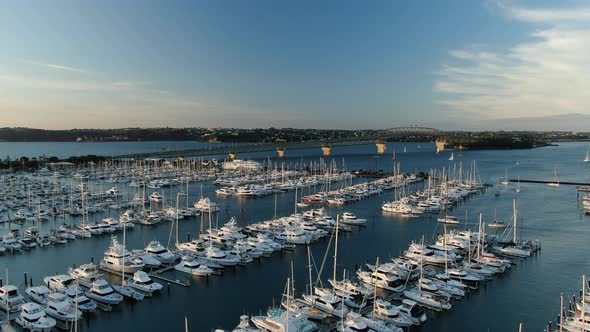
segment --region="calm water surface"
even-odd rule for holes
[[[521,237],[542,240],[543,248],[539,254],[517,263],[512,270],[470,293],[461,301],[455,302],[452,311],[436,314],[419,330],[436,332],[455,331],[516,331],[519,322],[524,322],[526,331],[542,330],[546,323],[558,314],[559,293],[572,294],[579,288],[579,280],[590,262],[587,243],[590,233],[590,217],[583,217],[578,206],[577,193],[573,186],[552,187],[521,183],[521,193],[516,193],[512,185],[496,198],[493,189],[462,204],[453,213],[475,224],[479,212],[491,219],[495,210],[499,219],[509,220],[511,213],[512,200],[517,199],[522,227]],[[293,261],[297,293],[302,292],[307,284],[307,255],[305,247],[299,247],[293,252],[277,253],[245,267],[227,270],[223,276],[206,279],[192,278],[190,288],[173,286],[159,295],[136,304],[122,304],[109,313],[96,312],[81,322],[81,331],[182,331],[186,315],[191,331],[210,331],[215,328],[234,328],[241,313],[258,314],[274,303],[278,303]],[[382,260],[402,253],[411,241],[419,241],[422,236],[428,239],[441,230],[434,216],[407,219],[383,215],[379,209],[383,201],[392,199],[392,191],[349,205],[344,208],[370,220],[367,227],[345,234],[339,244],[338,270],[354,271],[356,267],[380,256]],[[590,182],[589,164],[582,163],[587,145],[581,143],[566,143],[556,147],[514,151],[463,151],[462,156],[455,153],[455,165],[468,165],[472,160],[476,160],[481,181],[493,184],[508,170],[509,178],[534,179],[551,179],[555,168],[561,180]],[[9,281],[22,287],[24,271],[37,283],[46,275],[65,272],[68,267],[88,262],[93,255],[98,261],[109,244],[108,235],[86,240],[78,240],[61,247],[38,248],[30,252],[0,257],[0,270],[9,269]],[[373,145],[335,148],[332,157],[340,166],[344,160],[347,169],[392,169],[391,151],[396,150],[396,161],[401,162],[402,171],[427,171],[451,165],[448,152],[435,156],[433,144],[389,144],[387,156],[375,157]],[[234,215],[242,225],[271,218],[274,214],[275,200],[273,196],[254,199],[214,198],[221,206],[220,225]],[[170,222],[150,227],[137,226],[126,235],[128,248],[142,248],[150,241],[156,239],[166,245],[170,232]],[[294,193],[284,193],[277,196],[277,215],[287,215],[293,212]],[[318,160],[320,150],[288,151],[287,163],[296,163],[302,160]],[[202,219],[181,221],[180,232],[182,237],[197,235]],[[17,155],[38,153],[39,146],[28,152],[23,145],[9,147],[11,143],[0,143],[0,156],[18,151]],[[321,262],[328,242],[322,240],[310,246],[315,262]],[[202,183],[191,184],[190,203],[198,199]],[[125,145],[114,150],[126,152],[151,151],[135,149],[131,143],[111,143]],[[202,182],[203,195],[214,197],[212,182]],[[275,158],[275,154],[261,153],[241,158]],[[323,279],[330,277],[332,272],[332,260],[328,259]],[[56,147],[51,143],[40,143],[48,151],[57,151],[65,146]],[[187,279],[187,274],[171,272],[166,276]],[[90,215],[91,220],[101,219],[109,213],[102,215]],[[61,151],[66,155],[74,155],[77,149]],[[334,216],[341,210],[334,208],[327,208]],[[177,189],[168,190],[164,193],[170,197]]]

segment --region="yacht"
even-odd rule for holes
[[[126,250],[125,245],[119,244],[115,236],[113,236],[111,246],[107,250],[103,259],[100,263],[101,268],[118,272],[130,273],[131,274],[144,268],[144,263],[139,259],[133,259],[130,252]]]
[[[72,287],[76,287],[76,280],[72,277],[68,275],[56,275],[54,276],[50,276],[43,279],[44,283],[50,290],[60,292],[64,292],[68,289]]]
[[[308,233],[303,230],[299,228],[293,227],[286,227],[283,231],[279,232],[276,236],[277,239],[290,243],[295,244],[309,244],[311,241],[311,237]]]
[[[72,278],[76,279],[81,286],[88,288],[92,287],[92,284],[96,281],[102,279],[103,275],[99,272],[97,267],[93,262],[88,264],[84,264],[77,268],[69,268],[69,274]]]
[[[216,247],[210,246],[205,250],[205,254],[204,258],[209,261],[223,266],[234,266],[240,263],[240,259],[237,255],[232,255]]]
[[[307,317],[314,320],[321,320],[325,319],[328,315],[322,311],[316,308],[311,307],[300,300],[293,300],[291,297],[290,301],[284,300],[281,305],[284,308],[294,315],[299,315]]]
[[[382,206],[382,210],[386,212],[397,214],[400,214],[406,216],[410,216],[412,213],[412,206],[409,204],[398,201],[394,201],[392,202],[388,202],[383,204]]]
[[[404,282],[397,277],[393,275],[384,273],[379,271],[372,272],[364,271],[357,271],[357,275],[362,282],[376,287],[394,292],[400,292],[404,290],[405,286]]]
[[[237,224],[236,220],[232,217],[225,225],[220,228],[220,231],[224,234],[235,240],[238,240],[243,239],[247,237],[246,235],[242,233],[242,228],[240,228]]]
[[[332,295],[324,296],[312,295],[308,294],[304,294],[303,297],[305,303],[326,313],[340,318],[346,317],[346,314],[348,314],[349,310],[342,302],[341,299]]]
[[[201,198],[198,202],[194,203],[194,207],[198,210],[204,213],[210,213],[219,211],[219,208],[216,203],[212,202],[211,201],[208,197],[201,197]]]
[[[477,287],[477,285],[485,279],[483,276],[473,273],[468,273],[467,271],[459,269],[448,269],[447,273],[448,277],[452,279],[460,282],[471,287]]]
[[[404,316],[410,320],[411,320],[414,325],[419,325],[426,322],[427,318],[426,314],[423,309],[418,306],[417,302],[407,299],[403,299],[401,305],[397,306],[398,312],[399,310],[400,315]]]
[[[457,217],[448,215],[440,219],[439,217],[437,220],[440,224],[441,223],[452,225],[458,225],[460,224],[460,220]]]
[[[152,202],[158,204],[163,202],[163,196],[157,192],[153,192],[149,197],[150,202]]]
[[[199,252],[201,252],[205,250],[205,242],[199,239],[194,239],[190,241],[182,243],[177,243],[176,246],[177,249],[183,251],[189,251],[194,253]]]
[[[421,244],[418,244],[413,242],[405,253],[405,257],[411,259],[418,261],[423,261],[428,264],[439,265],[444,265],[446,261],[446,263],[453,263],[453,259],[438,252],[428,248]]]
[[[73,306],[77,306],[78,310],[85,312],[91,312],[95,311],[97,307],[97,303],[86,296],[84,291],[79,287],[71,287],[66,290],[64,294],[68,297],[68,299]]]
[[[123,296],[115,291],[108,282],[103,279],[98,279],[92,283],[90,289],[86,293],[87,297],[100,303],[108,305],[113,304],[119,304],[123,300]]]
[[[488,227],[494,229],[502,229],[507,227],[506,223],[505,223],[502,221],[494,220],[494,222],[488,224]]]
[[[350,212],[344,212],[340,221],[344,224],[357,225],[365,225],[366,223],[366,219],[358,218],[352,213]]]
[[[126,226],[130,224],[133,225],[132,222],[136,221],[137,218],[134,211],[132,210],[127,210],[119,217],[119,221],[121,224],[125,224]]]
[[[153,225],[158,224],[161,220],[160,216],[156,213],[155,212],[151,212],[148,214],[140,214],[136,220],[139,223],[145,225]]]
[[[151,241],[145,249],[145,253],[150,256],[156,259],[163,264],[171,264],[178,260],[179,256],[167,249],[158,241]]]
[[[250,319],[256,327],[265,331],[276,332],[294,331],[303,332],[307,332],[318,331],[318,326],[314,323],[309,321],[304,317],[298,317],[294,315],[289,315],[289,313],[281,309],[270,309],[266,316],[255,316]]]
[[[215,272],[206,265],[200,264],[197,260],[189,258],[185,258],[178,264],[174,267],[178,271],[188,273],[192,275],[199,276],[209,276]]]
[[[372,313],[372,317],[391,323],[396,326],[405,327],[410,326],[414,324],[413,320],[403,315],[400,315],[399,309],[391,304],[390,302],[377,298],[374,304],[374,309]]]
[[[133,277],[126,282],[128,286],[137,290],[149,296],[151,296],[154,292],[158,292],[164,287],[159,283],[153,281],[146,272],[142,271],[138,271],[134,273]]]
[[[451,308],[451,304],[448,299],[442,296],[422,290],[420,286],[414,286],[416,287],[404,291],[404,296],[409,299],[414,301],[421,305],[433,310],[437,311],[448,310]]]
[[[99,235],[103,233],[103,229],[100,224],[95,223],[81,222],[77,227],[81,230],[90,232],[91,235]]]
[[[236,194],[236,190],[234,188],[228,187],[223,187],[215,190],[216,194],[223,196],[231,196]]]
[[[23,303],[23,297],[19,293],[18,288],[12,285],[6,285],[0,288],[0,309],[5,312],[11,313],[15,313],[21,310],[21,306]]]
[[[345,317],[344,324],[344,328],[343,332],[355,332],[359,331],[366,332],[373,332],[376,330],[371,329],[360,314],[355,312],[349,312]],[[392,332],[397,332],[394,330],[389,330]]]
[[[18,316],[16,317],[15,322],[19,325],[25,330],[37,332],[50,332],[55,327],[56,323],[55,319],[48,317],[43,309],[39,304],[33,302],[29,302],[22,305],[22,310]]]
[[[48,304],[47,303],[47,298],[50,293],[51,293],[50,289],[45,286],[33,286],[35,287],[30,287],[25,290],[25,292],[30,300],[42,305]]]
[[[48,295],[47,300],[47,306],[45,309],[46,314],[51,317],[59,321],[68,323],[73,321],[78,320],[82,317],[82,312],[74,308],[70,302],[65,294],[55,292]]]

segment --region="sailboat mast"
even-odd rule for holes
[[[309,294],[310,296],[313,292],[312,273],[311,258],[310,249],[308,245],[307,249],[308,259],[308,264],[309,282]]]
[[[336,237],[334,255],[334,260],[333,277],[333,281],[336,282],[337,256],[338,249],[338,245],[339,225],[339,217],[340,215],[338,213],[336,220],[336,231],[335,235]]]
[[[513,200],[513,217],[514,221],[513,228],[513,240],[514,244],[516,244],[517,238],[517,211],[516,207],[515,200]]]

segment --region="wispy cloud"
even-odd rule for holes
[[[590,114],[590,56],[590,26],[578,23],[585,18],[590,19],[590,10],[584,8],[576,9],[528,9],[503,6],[509,17],[535,24],[539,22],[550,23],[531,34],[531,41],[515,45],[508,50],[492,52],[477,46],[449,52],[449,61],[437,72],[438,78],[435,83],[435,90],[444,96],[437,101],[455,111],[457,115],[464,115],[483,119],[554,115],[575,113]]]
[[[542,22],[546,23],[573,22],[590,22],[590,7],[572,8],[552,8],[534,9],[519,7],[508,5],[502,2],[498,2],[495,4],[511,18],[527,22],[539,23]]]
[[[86,75],[91,74],[91,72],[87,70],[69,66],[58,64],[46,63],[28,60],[24,60],[23,62],[31,65],[40,66],[54,70],[62,71],[72,73],[80,74],[84,74]]]

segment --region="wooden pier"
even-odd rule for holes
[[[162,276],[161,273],[175,269],[174,268],[174,266],[167,266],[160,269],[153,271],[147,275],[151,277],[158,279],[174,284],[185,287],[189,287],[191,282],[187,281],[182,281],[177,279],[173,279]]]

